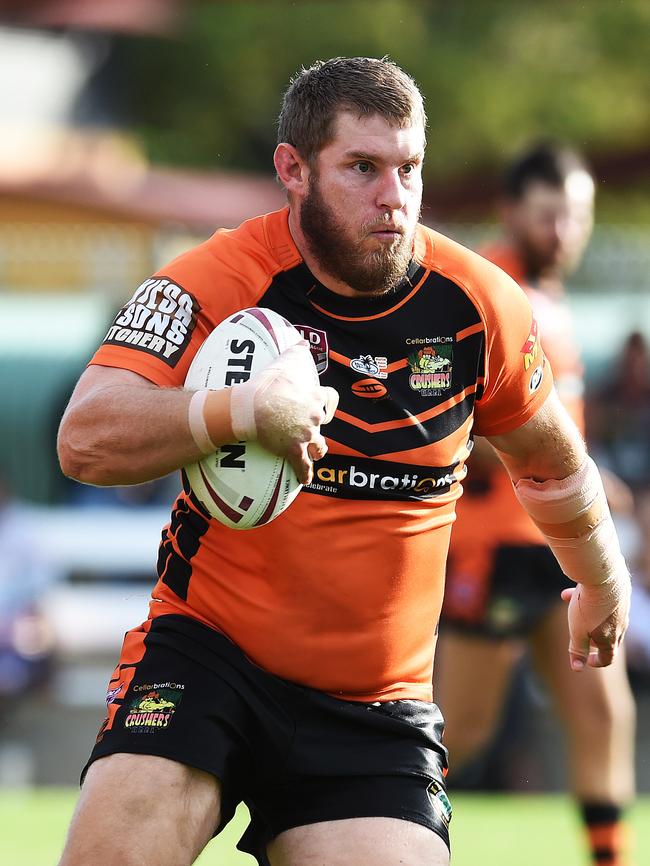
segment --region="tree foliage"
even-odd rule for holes
[[[503,0],[424,2],[413,0],[331,0],[244,2],[202,2],[192,7],[184,30],[176,39],[135,41],[122,45],[121,62],[133,120],[153,161],[205,167],[268,170],[275,139],[275,122],[282,93],[292,73],[317,59],[340,55],[390,55],[416,78],[426,96],[430,125],[427,171],[429,178],[453,179],[471,168],[494,167],[530,137],[549,136],[568,139],[591,153],[638,148],[650,138],[650,79],[647,68],[650,4],[645,0],[575,2]]]

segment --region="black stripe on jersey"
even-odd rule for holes
[[[306,264],[302,263],[276,275],[266,292],[258,302],[259,306],[272,306],[278,288],[286,300],[295,301],[300,298],[307,299],[310,306],[317,305],[333,315],[354,318],[370,316],[374,317],[392,308],[411,293],[413,289],[424,277],[426,270],[417,262],[411,261],[405,277],[394,289],[383,294],[352,297],[339,295],[318,282],[308,268]]]
[[[201,538],[209,529],[210,517],[190,489],[186,474],[182,472],[183,487],[186,493],[190,493],[192,503],[200,513],[193,510],[184,498],[177,499],[172,512],[170,524],[163,529],[161,542],[159,548],[157,571],[160,578],[181,599],[186,600],[192,569],[191,561],[199,549]],[[174,538],[176,545],[171,542]]]
[[[323,430],[324,435],[367,456],[376,456],[423,447],[446,438],[461,426],[472,413],[475,395],[472,394],[440,415],[421,423],[379,432],[370,432],[335,417]]]
[[[319,349],[326,347],[338,355],[321,375],[321,384],[335,387],[340,397],[338,416],[322,431],[334,440],[364,455],[375,456],[420,448],[445,439],[464,424],[473,411],[478,377],[483,373],[484,333],[479,331],[460,341],[455,340],[458,334],[481,323],[480,315],[473,301],[457,283],[442,274],[417,266],[396,290],[377,297],[347,297],[331,292],[316,281],[303,263],[276,275],[258,303],[272,308],[294,323],[321,334]],[[450,346],[452,354],[451,383],[421,391],[412,386],[412,359],[418,352],[442,345]],[[391,372],[377,380],[387,391],[376,399],[352,390],[367,374],[359,372],[351,363],[366,356],[383,358]],[[396,425],[411,417],[421,419],[444,405],[449,407],[420,423]],[[466,394],[458,404],[449,405],[454,396]],[[358,422],[346,420],[346,415]]]

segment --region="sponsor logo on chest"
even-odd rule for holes
[[[312,355],[319,376],[326,371],[328,367],[328,353],[329,349],[327,335],[326,331],[314,328],[308,325],[301,325],[299,324],[294,326],[301,334],[303,338],[308,341]]]
[[[378,379],[386,379],[388,375],[386,371],[387,365],[387,358],[382,356],[373,356],[369,355],[361,355],[355,358],[350,361],[350,367],[356,372],[364,374],[368,376],[372,376]]]
[[[423,397],[439,396],[452,387],[453,360],[453,337],[443,337],[408,338],[406,342],[409,348],[414,347],[407,359],[410,370],[409,387]]]

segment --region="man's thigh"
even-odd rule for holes
[[[451,771],[461,767],[491,742],[502,712],[513,671],[522,654],[525,645],[518,639],[495,639],[460,631],[448,627],[441,630],[437,649],[434,676],[434,692],[445,719],[445,744],[449,751]]]
[[[370,866],[378,863],[384,866],[448,866],[450,861],[448,849],[441,837],[428,828],[412,822],[393,818],[366,817],[319,823],[294,828],[281,833],[268,847],[270,866]]]
[[[118,753],[96,760],[88,770],[69,832],[60,866],[150,866],[190,866],[212,836],[220,819],[220,784],[213,775],[164,758],[154,756]]]

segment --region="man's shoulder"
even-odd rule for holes
[[[469,295],[478,302],[499,292],[501,286],[506,286],[510,291],[511,278],[499,267],[478,253],[434,229],[421,225],[418,229],[416,248],[416,255],[421,264],[428,269],[440,274],[458,285]]]
[[[256,216],[246,220],[235,228],[219,228],[206,241],[189,251],[190,256],[198,258],[210,256],[217,262],[228,265],[244,263],[248,259],[254,259],[259,265],[268,262],[270,267],[287,263],[294,260],[298,261],[300,257],[291,236],[288,225],[288,209],[284,209]]]
[[[170,277],[188,289],[205,287],[213,289],[216,284],[222,287],[244,285],[253,289],[262,285],[280,271],[300,262],[300,256],[292,240],[288,227],[287,210],[283,210],[250,218],[234,229],[220,228],[208,239],[184,252],[160,269],[158,276]]]

